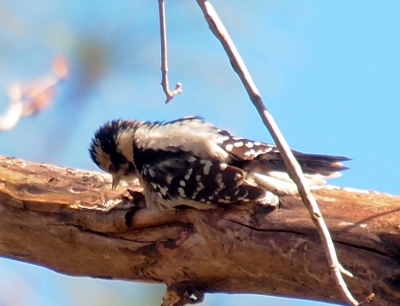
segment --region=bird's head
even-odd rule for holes
[[[96,132],[89,148],[89,152],[92,159],[97,166],[106,172],[111,173],[113,181],[112,184],[112,189],[115,190],[121,180],[126,180],[126,181],[134,179],[136,170],[133,161],[133,143],[135,130],[138,122],[132,121],[115,120],[107,123],[100,127]]]

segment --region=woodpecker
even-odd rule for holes
[[[98,167],[112,175],[112,189],[116,189],[121,180],[129,181],[137,178],[143,188],[148,207],[155,210],[167,210],[185,206],[201,209],[210,209],[235,203],[254,202],[265,205],[277,205],[279,201],[278,195],[297,194],[297,187],[288,175],[282,156],[276,146],[231,135],[228,131],[220,129],[198,117],[186,117],[168,122],[149,122],[130,120],[114,120],[103,125],[96,132],[89,149],[91,158]],[[325,185],[326,179],[340,176],[340,171],[348,169],[340,163],[350,160],[346,157],[315,154],[306,154],[292,150],[304,173],[307,182],[310,187]]]

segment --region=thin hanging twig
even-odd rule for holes
[[[164,0],[158,0],[159,4],[160,31],[161,43],[161,66],[162,78],[161,85],[165,94],[167,98],[165,102],[167,104],[173,99],[175,95],[182,93],[182,84],[177,82],[175,89],[172,91],[169,90],[168,71],[167,45],[166,34],[166,26],[165,5]]]
[[[303,172],[274,120],[272,116],[267,110],[264,104],[261,96],[233,42],[213,7],[207,0],[196,0],[201,9],[212,32],[221,43],[230,60],[232,66],[234,70],[238,75],[246,90],[250,98],[260,115],[264,124],[267,128],[272,136],[284,160],[290,176],[296,185],[303,201],[308,210],[312,220],[316,227],[321,238],[327,259],[335,280],[339,287],[346,301],[351,305],[359,305],[348,289],[343,277],[342,273],[348,276],[353,275],[344,269],[339,262],[333,242],[328,229],[315,199],[306,184]]]

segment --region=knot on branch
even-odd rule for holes
[[[168,286],[164,299],[162,306],[181,306],[189,304],[196,304],[202,302],[204,299],[204,292],[200,290],[193,288],[191,284],[185,283],[182,283]]]

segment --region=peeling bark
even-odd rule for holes
[[[166,212],[154,212],[146,209],[139,185],[128,186],[132,193],[126,192],[128,185],[111,192],[109,178],[99,173],[32,163],[8,157],[0,157],[0,256],[40,265],[69,275],[166,283],[168,288],[165,305],[174,301],[188,301],[194,296],[200,299],[206,292],[254,293],[298,297],[333,302],[342,302],[342,297],[331,277],[318,235],[300,199],[296,197],[282,197],[282,207],[276,210],[252,204],[234,206],[208,211],[189,209]],[[346,279],[351,291],[359,301],[373,292],[377,295],[369,305],[400,305],[400,197],[373,192],[324,188],[314,192],[334,240],[340,260],[344,267],[354,273],[359,279]]]

